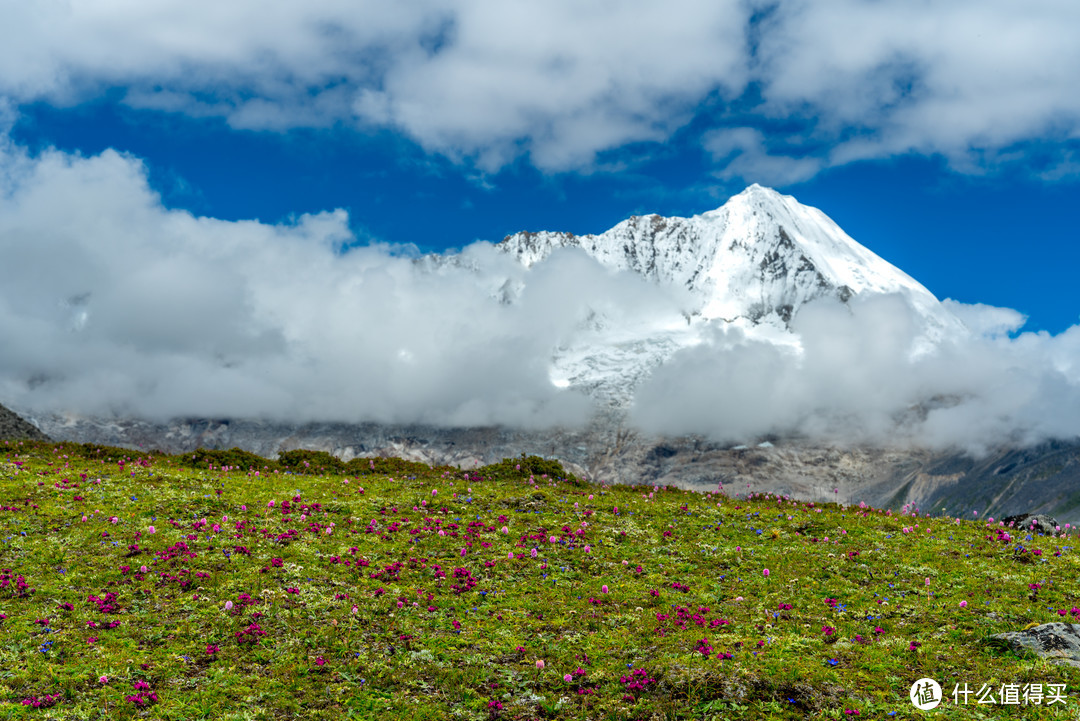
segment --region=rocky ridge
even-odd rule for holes
[[[902,448],[862,448],[824,447],[774,439],[743,445],[715,443],[701,437],[652,437],[622,425],[618,413],[611,413],[578,430],[528,431],[503,427],[451,428],[416,425],[317,423],[295,424],[254,420],[189,419],[158,423],[134,420],[102,420],[27,413],[33,423],[54,438],[180,453],[201,447],[223,449],[237,447],[268,457],[297,448],[326,451],[346,461],[355,457],[398,457],[436,465],[445,463],[466,469],[525,454],[560,460],[571,473],[595,482],[678,486],[702,491],[722,487],[730,496],[763,491],[807,499],[898,509],[906,505],[926,512],[979,517],[1045,513],[1072,524],[1080,520],[1080,442],[1050,442],[1027,449],[1000,449],[979,459],[957,452]]]

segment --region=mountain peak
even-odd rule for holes
[[[520,233],[508,237],[498,246],[529,267],[560,247],[579,247],[608,268],[634,271],[655,282],[680,286],[692,292],[700,302],[694,310],[705,318],[746,319],[753,323],[767,322],[784,328],[803,303],[830,294],[844,302],[857,292],[902,293],[924,310],[939,305],[936,299],[915,280],[852,239],[824,213],[759,184],[752,184],[719,208],[694,217],[633,216],[600,235],[577,236],[567,233]]]
[[[685,336],[649,336],[628,344],[626,331],[615,345],[599,336],[569,342],[576,348],[555,363],[560,381],[585,387],[626,387],[626,376],[642,377],[682,346],[695,344],[704,324],[736,325],[757,336],[785,343],[798,342],[789,332],[801,308],[811,301],[828,297],[845,304],[858,294],[900,294],[922,320],[927,342],[964,330],[962,325],[930,292],[911,277],[855,241],[821,211],[755,183],[717,209],[689,218],[650,215],[630,217],[602,234],[577,236],[567,233],[519,233],[508,237],[497,246],[529,267],[560,248],[577,247],[611,270],[634,272],[658,284],[678,287],[688,292],[690,305],[684,306]],[[640,349],[633,358],[627,355],[631,346]],[[606,325],[599,321],[592,324],[596,330]]]

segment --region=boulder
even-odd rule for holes
[[[1034,515],[1026,513],[1012,516],[1010,516],[1000,519],[1007,527],[1012,522],[1017,530],[1023,530],[1035,534],[1052,535],[1058,533],[1057,528],[1060,525],[1056,519],[1050,516],[1043,514]]]
[[[1045,658],[1051,663],[1080,668],[1080,624],[1054,622],[1037,626],[1027,630],[997,634],[991,637],[995,641],[1022,655],[1032,653]]]

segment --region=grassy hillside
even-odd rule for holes
[[[1080,616],[1076,538],[1030,537],[973,520],[919,518],[865,508],[808,504],[768,495],[747,499],[648,487],[602,487],[560,478],[558,465],[532,457],[465,472],[394,461],[341,463],[323,454],[295,453],[275,463],[238,452],[211,452],[173,457],[91,446],[7,442],[0,450],[0,718],[282,719],[287,718],[529,719],[852,718],[1076,718],[1080,671],[1016,657],[986,642],[990,634]],[[1067,684],[1066,704],[944,704],[928,714],[912,707],[908,689],[921,677],[935,678],[950,696],[956,683],[997,688],[1004,684]]]

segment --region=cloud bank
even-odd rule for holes
[[[0,94],[17,105],[28,102],[76,103],[119,87],[130,106],[225,118],[236,128],[280,129],[344,125],[400,131],[426,149],[492,172],[523,157],[545,171],[591,168],[602,153],[636,143],[662,143],[692,124],[719,175],[776,184],[804,179],[825,168],[858,160],[909,154],[942,155],[958,170],[975,173],[1024,156],[1030,145],[1050,161],[1038,170],[1048,180],[1075,175],[1080,123],[1080,44],[1075,42],[1080,6],[1072,0],[960,0],[946,4],[890,0],[673,0],[662,5],[642,0],[584,5],[568,0],[501,2],[494,0],[424,0],[408,3],[324,0],[281,4],[166,0],[134,6],[109,0],[31,3],[5,0],[0,31]]]
[[[307,215],[282,224],[221,221],[167,208],[148,186],[146,169],[138,159],[110,151],[88,158],[54,151],[34,156],[7,142],[0,151],[0,399],[21,408],[166,419],[174,417],[264,417],[288,420],[415,422],[451,425],[571,426],[585,422],[594,408],[576,391],[555,389],[548,372],[553,350],[579,339],[590,312],[598,309],[619,326],[650,328],[680,317],[686,297],[627,273],[611,273],[578,250],[564,250],[527,269],[488,243],[478,242],[443,260],[383,245],[356,247],[343,210]],[[972,333],[945,341],[932,353],[913,352],[922,329],[914,312],[898,296],[856,297],[848,306],[822,301],[805,306],[792,321],[802,352],[746,338],[738,329],[715,327],[701,344],[677,353],[637,390],[630,420],[648,431],[745,442],[768,434],[791,434],[829,441],[959,446],[976,451],[991,445],[1080,435],[1080,325],[1059,334],[1016,333],[1025,319],[1013,310],[945,301]]]
[[[677,354],[638,389],[632,419],[651,433],[698,434],[719,440],[742,442],[774,435],[847,445],[917,446],[937,449],[959,447],[977,455],[998,444],[1027,445],[1051,438],[1076,438],[1080,433],[1080,343],[1080,325],[1055,336],[1042,333],[1007,334],[1024,321],[1014,310],[949,302],[945,304],[973,330],[969,335],[944,339],[932,352],[918,352],[921,326],[917,315],[899,295],[853,297],[848,307],[825,299],[805,305],[791,325],[800,338],[801,350],[747,338],[741,331],[718,328],[704,343]]]

